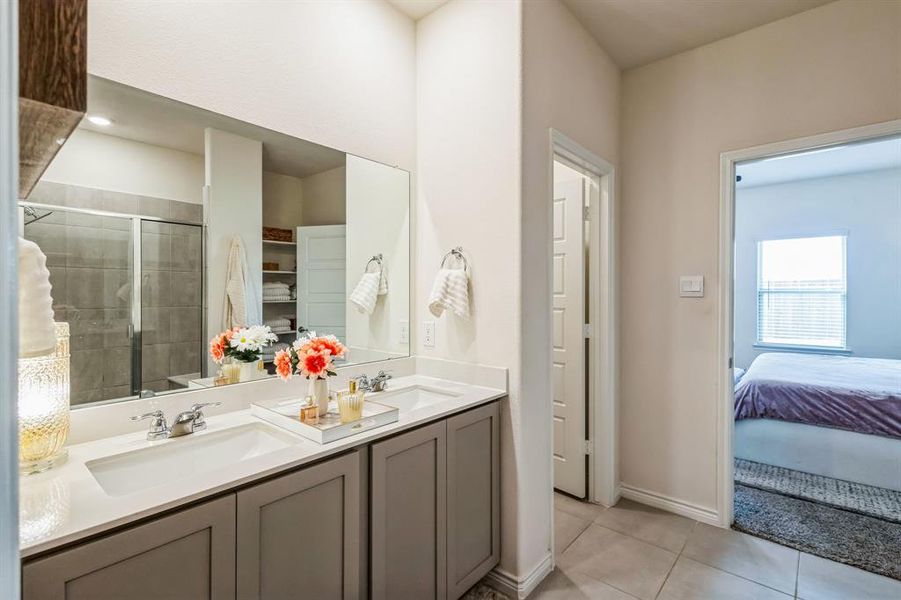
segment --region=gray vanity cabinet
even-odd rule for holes
[[[360,452],[352,452],[345,455],[237,492],[237,597],[241,600],[297,599],[324,600],[355,600],[359,597],[361,516],[360,503]]]
[[[373,444],[371,448],[371,543],[370,547],[371,581],[371,597],[375,600],[411,599],[426,600],[446,598],[446,424],[442,421]]]
[[[226,600],[235,599],[235,496],[229,495],[78,546],[25,564],[22,571],[23,597],[28,600],[91,600],[119,598],[134,600],[203,600]]]
[[[460,597],[498,563],[500,556],[499,408],[497,402],[451,417],[446,421],[447,433],[447,573],[448,597],[455,599]]]
[[[459,598],[496,565],[499,559],[499,404],[495,402],[374,444],[371,449],[371,538],[370,553],[372,598],[376,600],[402,598],[431,599]]]

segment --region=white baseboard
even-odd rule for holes
[[[523,600],[530,595],[553,569],[553,556],[549,552],[526,577],[519,579],[508,572],[498,567],[489,572],[484,579],[490,586],[512,599]]]
[[[707,524],[719,527],[721,526],[720,518],[718,512],[712,509],[646,490],[622,484],[620,484],[620,495],[624,498],[643,504],[657,508]]]

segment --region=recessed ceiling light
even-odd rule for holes
[[[111,125],[112,121],[105,117],[98,115],[92,115],[88,117],[89,121],[94,124],[100,126],[107,126]]]

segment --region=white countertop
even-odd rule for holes
[[[294,443],[287,447],[198,475],[180,478],[174,472],[172,478],[133,494],[110,496],[104,491],[86,466],[89,461],[151,447],[179,443],[244,425],[264,422],[252,415],[249,408],[207,417],[207,430],[182,437],[152,442],[147,441],[145,432],[126,434],[68,446],[68,460],[52,470],[20,478],[20,554],[25,558],[91,535],[290,469],[505,396],[506,390],[461,383],[419,375],[393,379],[388,387],[391,392],[416,385],[425,385],[446,390],[457,395],[431,405],[401,413],[397,422],[330,443],[321,445],[281,429]],[[378,400],[378,394],[368,394],[367,398]]]

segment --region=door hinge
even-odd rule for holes
[[[594,446],[592,441],[590,440],[585,440],[584,443],[584,453],[587,455],[593,455],[594,451]]]
[[[586,222],[591,220],[591,210],[590,206],[584,206],[583,209],[583,218]]]
[[[587,339],[592,337],[593,333],[593,329],[591,324],[583,324],[583,337]]]
[[[734,358],[732,357],[730,357],[728,361],[728,368],[732,369],[734,366]]]

